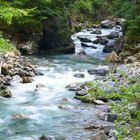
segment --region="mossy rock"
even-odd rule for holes
[[[86,95],[88,96],[82,96],[84,97],[79,96],[75,96],[76,99],[80,100],[85,103],[95,103],[95,97],[90,95]]]

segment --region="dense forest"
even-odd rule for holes
[[[0,105],[0,140],[64,140],[140,140],[140,0],[0,0]],[[73,91],[75,95],[73,98]]]

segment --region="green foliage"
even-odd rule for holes
[[[140,41],[140,16],[139,16],[134,20],[132,20],[128,21],[126,27],[127,25],[126,39],[133,43],[139,43]]]
[[[4,39],[1,35],[0,38],[0,52],[10,52],[15,50],[14,46],[9,42],[11,41]]]
[[[103,91],[100,87],[101,83],[99,81],[95,82],[87,82],[86,85],[89,89],[89,95],[92,95],[90,96],[80,97],[81,101],[85,101],[89,100],[91,104],[95,102],[92,102],[96,99],[100,98],[105,99],[110,99],[114,100],[110,103],[109,102],[109,106],[113,113],[118,115],[118,117],[116,121],[116,128],[119,133],[115,136],[117,136],[117,140],[121,140],[126,137],[130,137],[135,139],[133,140],[139,140],[139,133],[134,131],[133,132],[133,128],[137,127],[140,121],[140,85],[139,81],[135,82],[133,82],[134,79],[127,76],[124,72],[120,72],[121,79],[122,78],[123,78],[125,83],[127,83],[127,86],[121,85],[119,87],[119,81],[117,77],[113,74],[111,74],[109,75],[109,79],[112,79],[118,86],[118,91],[116,92],[107,93]],[[140,77],[139,73],[136,77],[138,80]],[[91,102],[91,99],[95,99],[93,100]]]
[[[10,24],[8,25],[12,24],[13,19],[16,18],[14,19],[21,17],[29,15],[28,14],[28,10],[25,10],[12,7],[8,4],[6,3],[5,5],[1,6],[0,7],[0,22],[3,23]]]

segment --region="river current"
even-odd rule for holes
[[[103,61],[104,55],[102,52],[102,46],[98,44],[98,51],[92,50],[88,48],[86,51],[89,55],[87,56],[79,56],[74,54],[70,55],[60,55],[44,56],[40,57],[34,56],[28,58],[33,64],[37,65],[37,69],[43,73],[43,76],[38,76],[34,77],[34,82],[27,84],[23,84],[19,82],[19,77],[15,77],[11,84],[10,90],[11,90],[13,97],[9,99],[0,98],[0,107],[1,105],[0,114],[0,140],[37,140],[40,136],[44,135],[49,136],[58,140],[90,140],[94,132],[85,130],[83,127],[93,122],[99,121],[96,115],[102,107],[97,106],[90,104],[83,103],[73,98],[76,92],[69,91],[65,87],[70,84],[75,83],[81,83],[87,81],[94,80],[96,76],[88,74],[87,70],[91,68],[95,68],[104,65]],[[74,40],[76,47],[76,52],[81,48],[75,34],[72,38]],[[85,78],[77,78],[73,75],[79,73],[85,74]],[[35,85],[43,83],[44,87],[37,89]],[[87,37],[88,33],[84,30],[77,35],[81,35],[84,33]],[[22,114],[22,118],[17,118],[18,114]],[[104,32],[105,34],[110,32],[110,30]]]

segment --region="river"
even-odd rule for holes
[[[70,55],[57,55],[47,56],[37,57],[39,56],[28,57],[33,64],[37,65],[37,69],[41,71],[45,75],[34,77],[34,81],[28,84],[24,84],[20,83],[18,79],[20,77],[15,77],[11,84],[10,90],[12,91],[13,97],[9,99],[0,98],[0,104],[1,108],[0,113],[0,140],[37,140],[41,135],[51,136],[57,140],[90,140],[94,133],[93,131],[87,131],[83,127],[94,122],[99,121],[96,115],[101,109],[104,109],[104,106],[95,106],[97,105],[83,103],[73,98],[75,94],[75,92],[68,91],[65,87],[70,84],[75,83],[81,83],[87,81],[94,80],[96,76],[88,74],[87,69],[104,65],[103,59],[105,55],[100,51],[95,51],[94,49],[92,54],[90,49],[85,50],[90,54],[87,56],[79,56],[74,54]],[[72,75],[82,73],[86,76],[83,78],[77,78]],[[37,89],[35,85],[43,83],[44,87]],[[21,118],[15,118],[16,114],[21,114],[25,117]],[[79,43],[76,39],[75,42],[77,49],[81,47],[77,45]],[[82,31],[80,35],[83,33]],[[110,30],[107,31],[110,32]],[[63,106],[63,108],[60,107]]]

